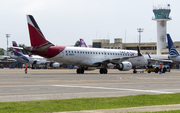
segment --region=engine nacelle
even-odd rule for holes
[[[50,64],[50,67],[57,68],[61,67],[60,66],[60,63],[56,62],[54,62]]]
[[[116,68],[120,70],[121,71],[127,71],[131,69],[132,68],[132,64],[130,62],[126,61],[121,63],[117,65],[116,64]]]

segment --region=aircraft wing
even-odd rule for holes
[[[147,59],[149,63],[150,62],[157,62],[155,61],[160,62],[172,63],[174,61],[170,60],[166,60],[156,59]]]
[[[147,58],[148,62],[152,63],[150,62],[161,62],[172,63],[174,61],[170,60],[160,59],[155,59],[151,58],[151,57],[148,53],[149,58],[148,60]]]

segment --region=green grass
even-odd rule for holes
[[[129,96],[119,97],[99,98],[87,98],[73,99],[53,100],[33,101],[12,102],[0,102],[0,113],[12,113],[10,112],[16,113],[14,112],[23,113],[28,113],[26,112],[35,113],[53,112],[68,111],[73,111],[86,110],[105,109],[120,108],[135,107],[144,106],[161,105],[176,104],[180,104],[180,93],[175,93],[177,94],[172,94],[152,95],[145,95]]]

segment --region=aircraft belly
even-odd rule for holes
[[[131,62],[132,66],[141,66],[142,65],[141,60],[141,58],[140,60],[137,56],[137,58],[131,58],[127,60],[127,61]]]

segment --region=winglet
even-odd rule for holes
[[[140,52],[139,46],[137,46],[138,56],[142,56],[142,54]]]
[[[148,54],[148,55],[151,60],[151,57],[149,53]]]

